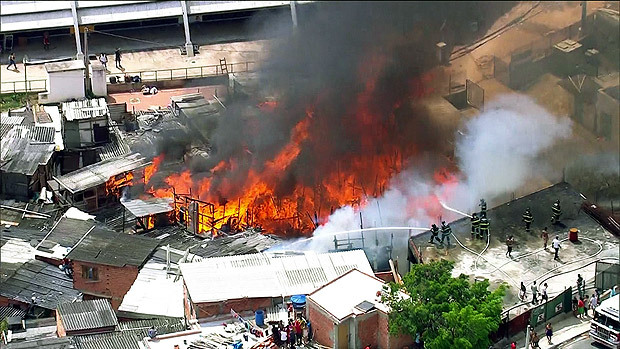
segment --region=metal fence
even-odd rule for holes
[[[601,292],[603,292],[608,289],[613,288],[613,286],[619,285],[620,264],[597,261],[595,269],[595,288]]]
[[[258,66],[258,62],[248,61],[246,62],[230,63],[226,65],[227,72],[223,70],[221,65],[213,65],[193,67],[163,69],[159,70],[130,72],[126,71],[123,75],[135,76],[139,76],[141,81],[148,81],[153,82],[171,80],[211,77],[225,75],[226,73],[243,72],[250,72],[255,71]],[[121,75],[119,74],[109,74],[112,75]]]
[[[5,82],[0,82],[0,94],[16,93],[29,92],[43,92],[47,91],[47,79],[40,79],[36,80],[19,81]]]

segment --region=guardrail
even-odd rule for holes
[[[171,80],[220,76],[225,74],[220,65],[210,65],[206,66],[176,68],[146,71],[139,71],[133,72],[127,71],[121,74],[108,74],[108,76],[122,76],[126,75],[131,76],[139,76],[141,81],[153,82]],[[249,72],[254,71],[257,67],[259,62],[248,61],[248,62],[231,63],[226,65],[228,73],[241,72]],[[124,83],[122,80],[118,83]]]
[[[43,92],[47,91],[47,79],[40,79],[36,80],[19,81],[5,82],[0,82],[0,94],[16,93],[27,92]]]

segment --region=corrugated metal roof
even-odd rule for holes
[[[60,177],[54,177],[62,188],[66,189],[73,193],[79,192],[99,185],[104,183],[113,176],[126,172],[134,170],[149,163],[145,157],[138,153],[135,153],[122,158],[109,159],[83,168]]]
[[[25,118],[22,116],[9,116],[8,113],[3,113],[0,119],[0,123],[2,124],[21,125]]]
[[[345,252],[318,254],[311,252],[303,255],[280,257],[261,253],[248,255],[213,258],[209,258],[197,263],[183,263],[179,266],[182,272],[186,286],[194,303],[215,302],[229,299],[271,297],[284,296],[298,294],[308,294],[330,281],[350,270],[356,268],[366,273],[372,274],[372,269],[363,250],[354,250]],[[210,287],[204,287],[207,283]]]
[[[55,144],[32,144],[30,140],[24,138],[4,137],[1,142],[2,152],[1,160],[2,160],[1,170],[8,173],[18,173],[26,175],[33,175],[36,171],[39,165],[44,165],[48,163],[54,152],[55,148]]]
[[[59,304],[57,309],[64,327],[68,331],[91,329],[95,329],[105,327],[109,327],[118,325],[118,321],[110,303],[107,299],[97,299],[78,302]]]
[[[117,158],[122,156],[131,152],[130,148],[121,136],[115,132],[111,132],[110,135],[110,142],[105,144],[102,148],[97,151],[99,156],[100,160],[107,160]]]
[[[147,336],[148,329],[155,327],[158,335],[162,335],[187,330],[182,317],[177,318],[157,318],[151,319],[122,322],[118,324],[117,329],[118,331],[122,331],[126,333],[131,333],[139,339],[141,339]]]
[[[73,260],[121,267],[127,265],[138,266],[142,266],[146,260],[160,243],[161,241],[145,237],[113,232],[93,230],[78,244],[73,249],[66,257]]]
[[[6,306],[2,306],[1,308],[0,306],[0,321],[8,317],[15,317],[24,318],[26,314],[26,311],[24,310]]]
[[[138,341],[142,339],[137,339],[132,333],[117,332],[91,335],[81,336],[75,336],[74,340],[76,343],[77,349],[140,349]]]
[[[71,302],[82,298],[81,293],[73,288],[73,281],[61,270],[57,267],[39,260],[30,260],[22,265],[12,276],[0,284],[0,295],[9,299],[18,301],[27,304],[31,303],[33,294],[36,299],[37,306],[49,309],[56,309],[59,303]]]
[[[137,199],[125,201],[122,201],[121,204],[135,216],[138,217],[143,217],[172,211],[173,209],[171,205],[173,203],[173,199],[167,198],[155,198],[146,200]]]
[[[109,111],[104,97],[97,99],[88,99],[79,101],[63,102],[62,105],[62,111],[67,121],[80,120],[102,117],[109,115]]]

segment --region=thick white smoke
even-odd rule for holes
[[[572,136],[571,121],[566,117],[555,117],[527,96],[513,94],[502,96],[487,105],[483,113],[465,122],[461,129],[462,136],[458,137],[455,152],[461,173],[457,175],[458,182],[439,184],[413,169],[407,170],[395,177],[382,197],[371,199],[361,211],[364,227],[410,226],[427,228],[433,223],[440,223],[435,209],[438,201],[444,202],[449,206],[464,212],[475,212],[480,198],[485,198],[491,207],[497,197],[516,191],[528,181],[549,172],[542,154],[560,140]],[[315,230],[312,242],[306,248],[324,250],[332,246],[331,238],[320,239],[320,236],[331,236],[335,233],[360,228],[360,213],[347,205],[339,209],[332,214],[326,223]],[[450,221],[461,217],[457,213],[442,209],[439,214],[443,220]],[[397,234],[404,237],[408,234]]]

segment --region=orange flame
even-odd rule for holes
[[[113,195],[119,197],[122,195],[122,191],[124,187],[133,185],[133,180],[134,176],[132,172],[126,172],[126,173],[113,176],[107,180],[105,184],[106,194],[109,195]]]
[[[147,184],[149,183],[151,178],[152,178],[153,174],[155,174],[159,168],[160,165],[164,158],[164,154],[161,154],[153,159],[152,164],[145,167],[144,172],[144,183]]]

